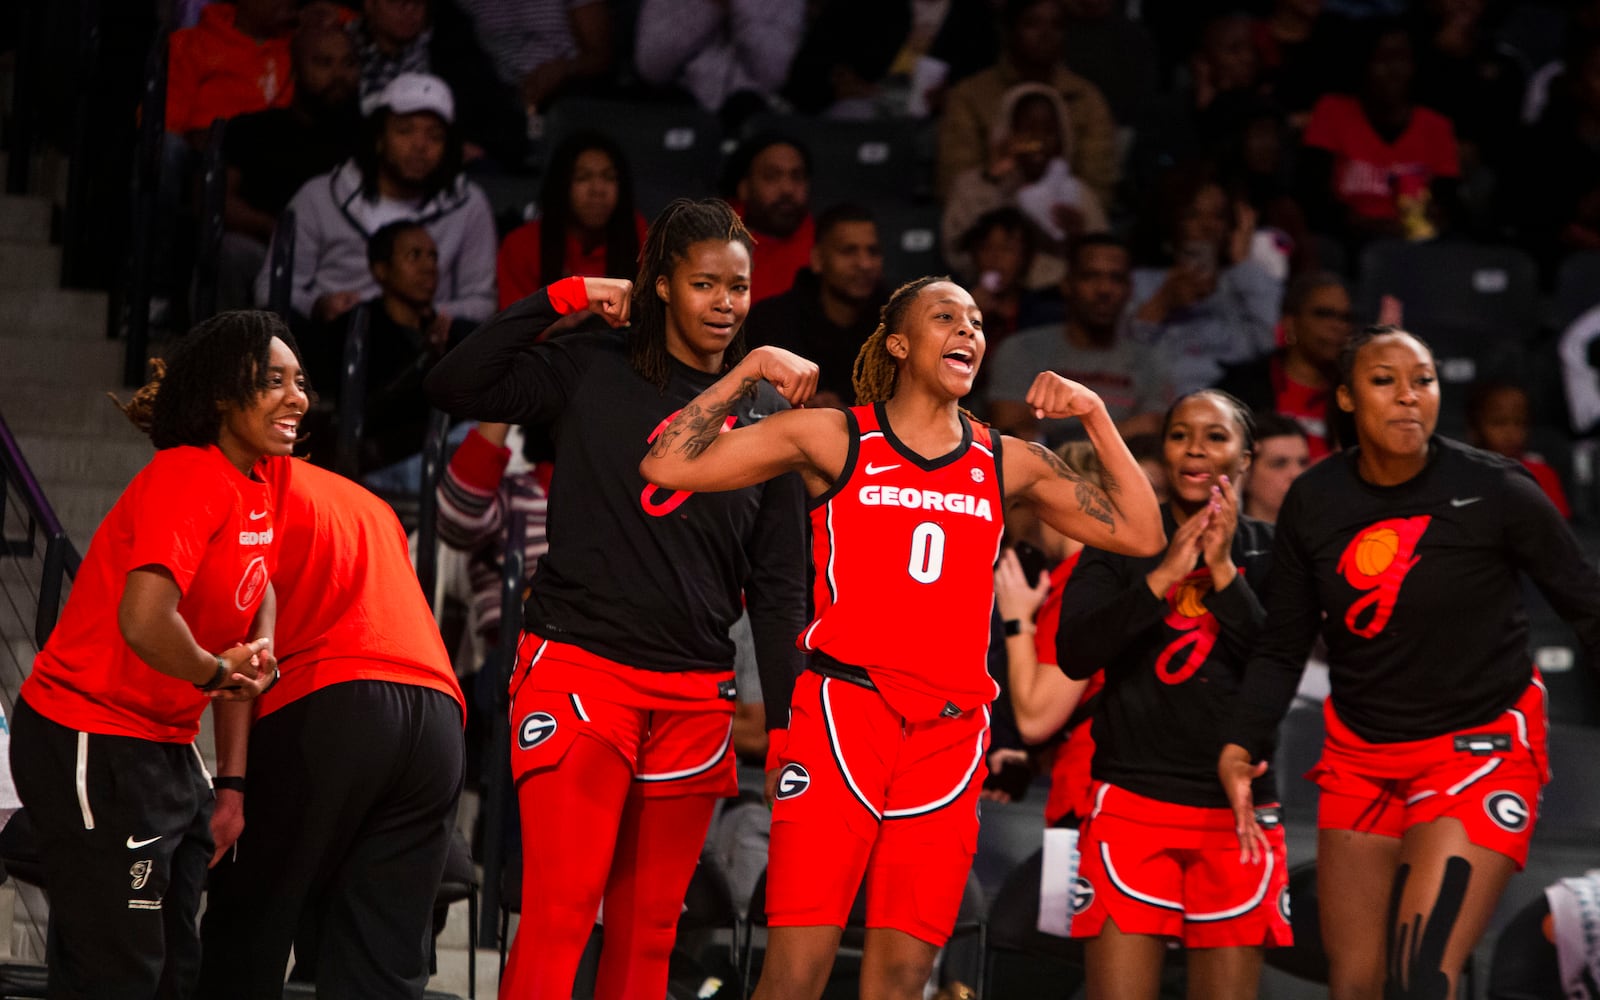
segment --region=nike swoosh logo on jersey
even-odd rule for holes
[[[870,476],[893,470],[900,467],[899,463],[888,465],[876,466],[870,462],[865,466],[865,473]]]
[[[130,835],[125,842],[128,849],[139,849],[163,838],[159,834],[158,836],[143,840],[136,840]]]
[[[1450,502],[1452,507],[1457,508],[1468,506],[1481,500],[1481,496],[1464,498],[1453,498]]]
[[[248,514],[249,520],[259,520],[267,516],[268,511],[264,511],[258,512],[252,512]]]

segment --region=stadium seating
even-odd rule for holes
[[[545,121],[544,148],[546,156],[571,132],[590,129],[611,136],[625,151],[634,180],[637,209],[651,219],[674,197],[703,197],[712,193],[721,156],[721,130],[714,116],[695,106],[633,103],[569,97],[553,105]]]
[[[821,210],[841,201],[860,202],[876,209],[895,202],[909,203],[918,195],[917,126],[913,122],[898,120],[859,122],[765,114],[752,117],[743,129],[746,136],[767,133],[785,134],[806,146],[812,161],[811,202],[814,209]]]
[[[930,274],[941,274],[948,271],[941,256],[938,237],[940,218],[939,210],[935,206],[884,204],[871,206],[877,222],[884,259],[885,281],[891,289],[911,280]]]

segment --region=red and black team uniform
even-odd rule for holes
[[[243,475],[215,446],[161,449],[130,483],[93,537],[59,621],[21,688],[12,728],[11,766],[19,794],[38,830],[43,865],[52,900],[48,953],[52,996],[77,998],[187,996],[199,973],[200,943],[195,923],[213,845],[209,824],[214,801],[209,778],[194,742],[208,698],[185,680],[159,673],[137,657],[121,635],[117,618],[129,571],[161,566],[183,592],[178,611],[201,648],[219,654],[251,638],[251,627],[274,568],[272,496],[260,477]]]
[[[280,458],[263,463],[278,502],[275,645],[281,680],[257,700],[249,746],[243,835],[211,874],[203,927],[204,958],[199,997],[279,998],[292,945],[298,978],[316,981],[321,995],[354,998],[421,996],[429,975],[427,950],[434,900],[448,849],[463,772],[463,698],[433,616],[411,568],[406,533],[390,507],[354,482],[304,461]]]
[[[1192,948],[1289,945],[1285,843],[1270,778],[1258,779],[1255,789],[1271,850],[1257,864],[1242,863],[1231,808],[1214,772],[1219,736],[1239,693],[1245,663],[1265,615],[1256,593],[1270,570],[1271,525],[1240,515],[1231,548],[1238,575],[1223,591],[1213,591],[1210,571],[1202,565],[1158,599],[1144,579],[1166,555],[1137,558],[1086,547],[1063,596],[1056,660],[1068,676],[1081,679],[1103,669],[1106,682],[1093,718],[1094,803],[1081,828],[1079,873],[1071,931],[1074,937],[1096,937],[1109,919],[1124,933],[1173,937]],[[1168,538],[1178,529],[1169,506],[1162,509]]]
[[[535,342],[552,321],[588,305],[581,279],[565,279],[503,311],[432,370],[427,387],[436,406],[482,420],[551,424],[557,456],[549,503],[549,549],[533,577],[512,686],[512,771],[520,786],[537,777],[539,794],[557,797],[524,821],[524,909],[501,995],[521,997],[569,996],[574,969],[604,889],[606,934],[598,997],[652,996],[665,991],[666,950],[716,799],[738,790],[730,736],[735,694],[729,631],[747,604],[757,649],[768,728],[783,728],[801,658],[792,641],[805,622],[803,484],[793,474],[742,490],[702,494],[662,490],[640,478],[637,464],[674,415],[718,378],[673,361],[665,391],[632,369],[623,332],[586,332]],[[561,766],[575,751],[588,755],[597,745],[625,761],[633,781],[625,802],[603,800],[582,767]],[[730,430],[788,406],[765,382],[728,417]],[[659,920],[642,911],[666,908],[664,950]]]
[[[1328,734],[1322,759],[1310,775],[1322,787],[1319,826],[1399,837],[1408,827],[1448,816],[1460,820],[1472,842],[1524,863],[1545,778],[1545,693],[1528,655],[1528,627],[1519,592],[1518,571],[1526,572],[1557,611],[1572,624],[1589,654],[1600,653],[1600,580],[1564,521],[1532,478],[1516,462],[1436,436],[1425,469],[1406,483],[1384,488],[1360,479],[1356,449],[1321,462],[1291,485],[1278,520],[1268,619],[1224,742],[1239,744],[1261,759],[1291,701],[1306,655],[1320,627],[1328,647],[1331,693],[1324,706]]]
[[[1003,489],[997,436],[962,415],[963,441],[949,454],[926,460],[898,441],[879,404],[848,409],[850,448],[836,485],[812,501],[816,616],[800,635],[800,645],[810,653],[810,670],[797,682],[773,816],[767,895],[769,923],[775,926],[843,926],[865,872],[868,926],[891,928],[942,946],[954,924],[977,842],[977,795],[984,778],[990,704],[998,690],[986,667],[995,562],[1003,529]]]

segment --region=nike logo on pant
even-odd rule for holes
[[[130,849],[135,849],[142,848],[163,838],[159,835],[158,836],[143,840],[135,840],[131,835],[126,839],[126,846]]]

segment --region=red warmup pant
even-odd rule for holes
[[[604,942],[595,1000],[619,1000],[666,995],[669,958],[684,897],[701,852],[717,796],[708,794],[647,798],[624,758],[598,740],[581,736],[574,741],[560,767],[529,774],[519,785],[524,863],[521,918],[499,991],[500,1000],[569,1000],[577,966],[603,897]]]

